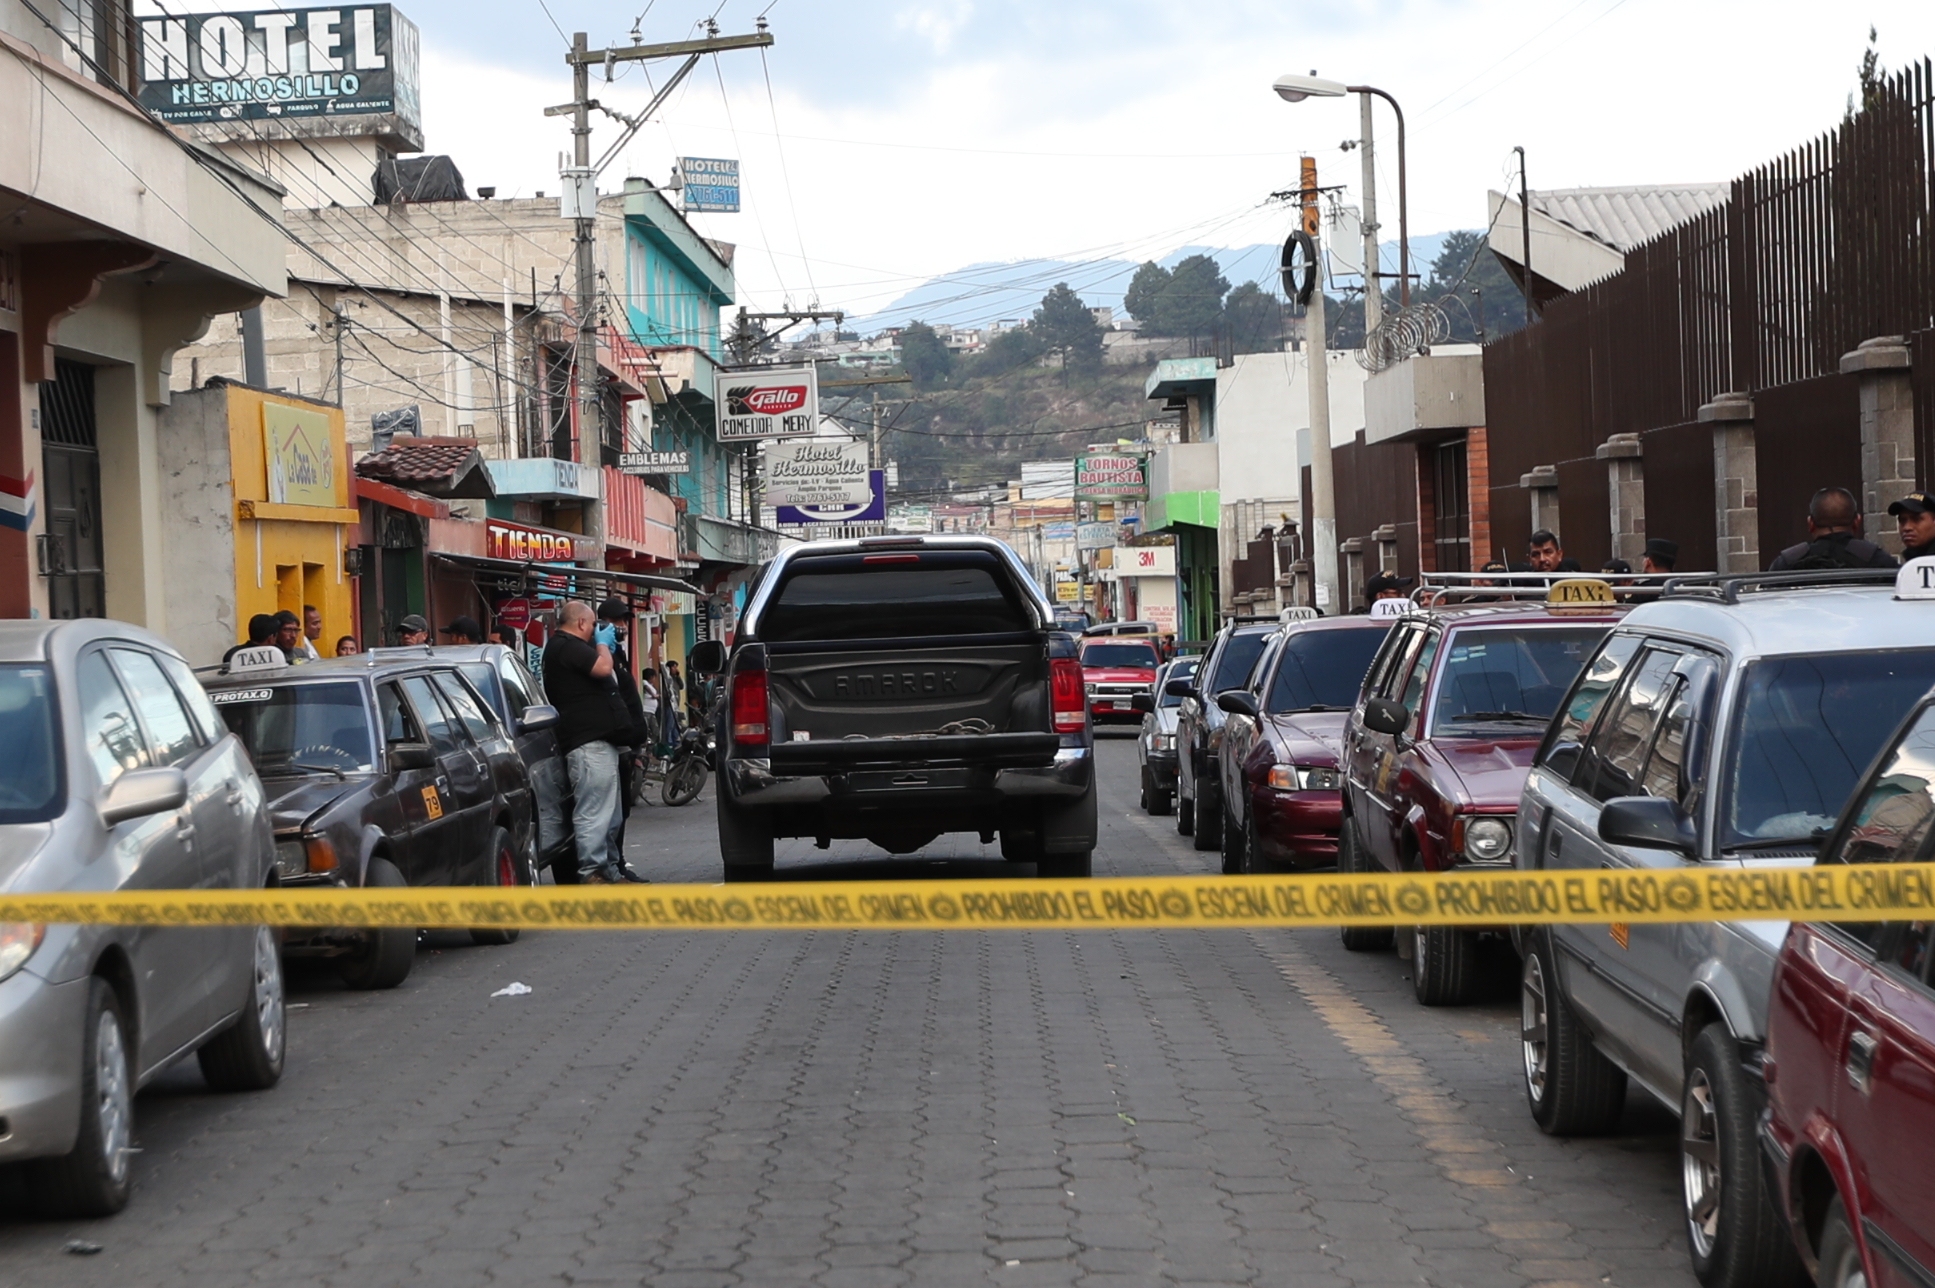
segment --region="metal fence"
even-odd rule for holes
[[[1909,334],[1935,322],[1935,74],[1926,60],[1883,82],[1860,112],[1823,136],[1735,180],[1727,203],[1627,253],[1623,272],[1548,305],[1539,324],[1487,345],[1484,357],[1494,485],[1503,485],[1534,466],[1587,456],[1610,436],[1695,421],[1699,406],[1728,390],[1754,392],[1836,373],[1841,356],[1873,336]]]

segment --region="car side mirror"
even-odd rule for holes
[[[100,794],[98,808],[103,827],[112,828],[122,822],[182,808],[187,803],[188,787],[184,773],[178,768],[151,768],[126,771]]]
[[[1260,710],[1254,696],[1246,690],[1237,689],[1223,692],[1216,699],[1217,706],[1226,713],[1234,715],[1242,715],[1254,719],[1260,717]]]
[[[526,708],[515,724],[518,734],[534,733],[553,728],[559,723],[560,716],[556,707],[548,704],[532,704]]]
[[[718,675],[726,669],[727,660],[725,647],[722,642],[715,640],[709,640],[696,643],[688,655],[687,666],[696,675]]]
[[[422,743],[393,744],[388,750],[388,760],[392,772],[402,772],[414,769],[428,769],[434,766],[435,758],[430,746]]]
[[[1153,695],[1145,692],[1132,695],[1131,700],[1131,709],[1140,713],[1149,713],[1155,711],[1156,707]]]
[[[1692,820],[1684,814],[1675,802],[1652,796],[1618,797],[1606,803],[1599,814],[1598,831],[1600,839],[1615,844],[1641,848],[1669,850],[1690,857],[1697,852],[1697,837]]]
[[[1384,698],[1371,698],[1366,700],[1362,717],[1362,725],[1375,732],[1395,736],[1403,734],[1410,722],[1410,713],[1400,702]]]
[[[1164,691],[1167,696],[1182,698],[1195,697],[1196,691],[1189,679],[1175,678],[1167,681],[1164,687]]]

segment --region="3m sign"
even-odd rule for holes
[[[818,419],[817,378],[814,366],[805,366],[718,372],[715,385],[718,441],[727,442],[812,436]]]
[[[1074,495],[1076,500],[1111,500],[1138,501],[1148,499],[1147,464],[1144,457],[1127,454],[1092,454],[1076,458]]]
[[[1117,577],[1174,577],[1176,570],[1174,546],[1122,547],[1113,547],[1111,568]]]

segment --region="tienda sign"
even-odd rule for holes
[[[1075,482],[1074,495],[1077,500],[1145,500],[1149,496],[1145,459],[1139,456],[1124,454],[1099,454],[1078,457],[1075,462]]]
[[[570,534],[554,532],[498,520],[486,520],[486,552],[489,557],[521,562],[567,563],[590,557],[588,539]]]

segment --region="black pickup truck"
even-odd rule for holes
[[[715,641],[695,648],[690,665],[697,674],[725,674],[726,695],[720,707],[717,817],[725,880],[758,880],[772,875],[775,838],[864,838],[895,855],[916,851],[946,832],[977,833],[984,843],[999,835],[1002,857],[1054,877],[1088,876],[1098,830],[1092,735],[1075,639],[1054,627],[1053,611],[1013,552],[1001,542],[975,537],[882,537],[809,543],[785,550],[766,566],[751,593],[730,653]]]

